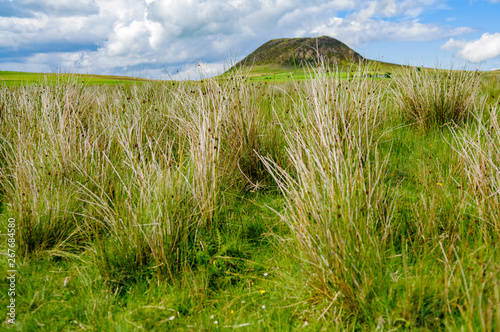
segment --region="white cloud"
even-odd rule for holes
[[[484,33],[479,39],[468,42],[464,40],[455,40],[452,38],[445,43],[441,48],[448,51],[457,50],[456,56],[462,59],[473,63],[477,63],[500,57],[500,33],[496,33],[492,34],[488,33]]]
[[[75,3],[75,8],[81,10],[78,14],[70,9],[70,5],[71,1],[46,1],[36,2],[38,6],[33,6],[30,11],[27,7],[36,1],[20,1],[22,6],[18,9],[22,11],[29,11],[30,15],[26,17],[0,17],[0,48],[11,48],[15,51],[25,49],[31,49],[35,46],[39,47],[45,44],[64,44],[68,43],[77,44],[81,44],[98,43],[106,39],[113,22],[110,20],[104,20],[98,15],[98,11],[87,11],[85,5],[90,1],[85,1],[81,4]]]
[[[454,28],[445,27],[434,24],[423,24],[416,21],[409,21],[397,23],[393,22],[368,19],[364,21],[360,21],[347,18],[340,18],[334,17],[328,22],[315,27],[312,31],[317,34],[322,35],[328,35],[343,41],[352,47],[356,47],[368,42],[379,41],[424,41],[435,40],[451,36],[464,34],[473,31],[467,27]]]
[[[120,22],[115,25],[112,33],[105,45],[107,55],[112,57],[115,56],[123,56],[129,54],[134,54],[149,53],[158,50],[162,39],[163,29],[159,23],[146,20],[140,21],[132,21],[130,24],[126,25]]]
[[[182,63],[206,62],[210,64],[219,63],[233,54],[244,55],[268,40],[273,38],[330,35],[354,47],[374,41],[424,41],[460,35],[472,31],[464,27],[454,28],[447,26],[419,22],[418,17],[428,9],[441,6],[442,1],[436,0],[316,0],[95,0],[18,0],[11,5],[23,15],[0,17],[0,49],[25,52],[24,63],[43,60],[50,66],[55,66],[64,58],[63,62],[68,64],[73,60],[73,67],[80,71],[98,73],[123,70],[132,66],[154,66],[172,68],[178,67]],[[74,53],[67,49],[62,53],[57,51],[58,45],[73,45]]]
[[[466,27],[461,27],[455,28],[436,24],[424,23],[420,23],[417,17],[427,9],[431,7],[440,6],[440,2],[433,0],[411,1],[381,0],[379,1],[365,1],[364,6],[358,5],[360,9],[344,17],[333,17],[326,21],[311,27],[310,31],[316,34],[323,35],[328,35],[340,39],[352,47],[356,47],[370,42],[379,41],[426,41],[435,40],[447,37],[465,34],[474,31]],[[393,18],[402,18],[404,19],[393,20]]]
[[[450,38],[446,43],[441,46],[441,49],[445,50],[450,51],[463,48],[468,43],[464,40],[456,40],[452,38]]]

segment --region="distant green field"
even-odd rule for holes
[[[274,81],[281,82],[294,80],[296,81],[300,81],[309,79],[315,75],[311,72],[304,68],[289,68],[283,67],[261,66],[253,67],[245,73],[245,70],[242,71],[247,79],[254,81]],[[345,72],[337,72],[342,78],[347,78],[347,73]],[[331,74],[334,75],[333,71]]]
[[[67,74],[45,73],[32,73],[24,72],[4,71],[0,71],[0,84],[13,85],[23,85],[37,83],[44,83],[51,84],[65,82],[65,81],[72,82],[76,82],[93,85],[96,84],[126,84],[149,81],[144,79],[131,77],[117,76],[90,75],[88,74]]]
[[[30,84],[53,84],[65,82],[76,82],[87,85],[94,85],[105,84],[109,85],[122,84],[128,84],[150,82],[163,82],[159,80],[152,80],[132,77],[107,75],[73,74],[39,73],[35,73],[8,71],[0,71],[0,85],[14,86]],[[259,65],[236,70],[232,68],[217,77],[221,79],[230,79],[235,76],[250,81],[271,82],[304,81],[315,77],[315,72],[313,68],[295,67],[288,67],[272,65]],[[338,75],[340,79],[359,76],[362,69],[364,75],[371,75],[376,78],[390,77],[406,66],[370,60],[367,64],[370,69],[362,68],[356,64],[344,64],[327,72],[330,76]],[[500,74],[499,70],[495,71],[485,72],[484,75],[492,79]],[[422,68],[423,71],[428,71],[428,68]],[[197,81],[189,81],[194,84]]]
[[[53,84],[65,82],[78,82],[86,85],[107,84],[107,85],[141,83],[154,80],[120,76],[111,76],[80,74],[34,73],[6,71],[0,71],[0,84],[10,86],[16,86],[30,84]],[[259,66],[246,70],[239,71],[237,75],[245,79],[252,81],[286,82],[287,81],[304,81],[316,76],[314,73],[306,68],[294,68],[267,66]],[[347,69],[342,71],[332,71],[330,75],[339,75],[342,80],[352,75],[356,75],[355,71],[349,72]],[[230,70],[218,77],[223,79],[230,79],[234,74],[234,70]],[[372,75],[382,75],[386,72],[377,71],[373,71]]]
[[[292,80],[297,81],[307,80],[315,76],[313,68],[301,67],[290,67],[275,65],[259,65],[257,66],[251,66],[238,70],[238,74],[251,81],[270,81],[283,82]],[[327,73],[331,75],[339,75],[341,79],[345,79],[349,77],[359,76],[360,69],[366,75],[372,75],[375,77],[382,77],[389,76],[403,66],[399,65],[375,61],[370,61],[362,66],[358,64],[343,63],[337,67],[332,66],[329,70],[327,68]],[[236,73],[233,67],[219,77],[231,77]],[[367,65],[370,70],[365,69]]]

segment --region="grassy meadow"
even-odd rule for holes
[[[3,331],[95,331],[236,330],[393,331],[500,331],[500,72],[482,73],[474,71],[422,70],[408,67],[392,68],[390,78],[371,77],[381,71],[370,67],[336,72],[319,67],[294,75],[277,74],[278,79],[261,79],[271,75],[262,69],[193,82],[146,81],[109,84],[88,84],[79,77],[70,76],[52,81],[35,77],[36,84],[1,84],[0,89],[0,252],[7,253],[7,218],[16,220],[16,326],[1,322]],[[0,297],[6,314],[8,281],[5,272]],[[0,262],[2,271],[9,270],[6,254]]]
[[[4,86],[17,86],[33,84],[54,85],[63,84],[71,80],[74,84],[91,85],[100,85],[104,84],[111,85],[118,85],[139,84],[148,80],[140,78],[119,76],[92,75],[88,74],[67,74],[45,73],[13,72],[15,71],[0,71],[0,84]]]

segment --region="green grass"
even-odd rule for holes
[[[124,84],[129,84],[147,81],[147,80],[139,78],[119,76],[92,75],[88,74],[66,74],[44,73],[12,72],[14,71],[0,71],[0,85],[14,86],[30,84],[60,84],[66,82],[71,82],[88,85],[105,84],[109,85]]]
[[[446,98],[424,85],[415,84],[416,95],[401,89],[402,82],[415,83],[416,77],[385,67],[346,71],[315,70],[280,72],[260,67],[198,82],[127,82],[118,77],[97,86],[82,76],[2,75],[37,84],[3,84],[0,88],[0,252],[8,252],[7,218],[16,218],[16,321],[15,327],[2,322],[2,329],[29,331],[249,330],[434,330],[498,330],[500,299],[500,119],[498,75],[492,72],[481,76],[476,87],[462,86],[457,98],[473,91],[468,117],[453,123],[453,114],[424,105],[423,109],[440,113],[425,126],[406,116],[398,96],[417,100],[427,93],[447,107]],[[9,299],[6,273],[0,291],[0,305],[5,309]],[[441,76],[426,68],[419,79],[432,81]],[[0,261],[2,271],[10,270],[5,254]],[[391,71],[391,79],[369,77]]]
[[[290,67],[274,65],[256,65],[244,67],[237,71],[233,67],[219,77],[229,79],[233,76],[237,75],[250,81],[267,82],[284,82],[309,80],[316,75],[313,68],[299,67]],[[390,76],[401,67],[399,65],[369,60],[362,67],[358,64],[344,63],[338,67],[333,66],[327,70],[327,74],[342,79],[359,76],[361,71],[366,75],[370,75],[376,78],[382,78],[385,76]],[[369,71],[364,67],[370,67]]]

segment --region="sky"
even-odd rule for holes
[[[444,68],[468,67],[489,70],[500,68],[500,0],[441,1],[437,0],[369,0],[315,0],[112,0],[0,0],[0,70],[39,72],[62,72],[133,76],[162,79],[196,79],[221,73],[233,63],[243,58],[270,39],[283,38],[330,36],[343,42],[366,58],[395,63]]]

